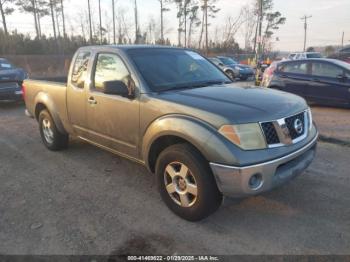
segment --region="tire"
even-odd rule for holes
[[[249,78],[247,77],[241,77],[240,79],[241,81],[245,81]]]
[[[179,144],[168,147],[164,150],[157,159],[156,168],[156,174],[158,189],[163,200],[170,210],[183,219],[190,221],[198,221],[207,217],[216,211],[220,207],[223,198],[217,187],[217,185],[208,163],[195,148],[188,144]]]
[[[233,71],[229,70],[228,70],[225,72],[226,74],[231,80],[235,81],[236,77]]]
[[[69,140],[69,136],[65,134],[60,133],[57,128],[50,114],[47,110],[42,110],[39,115],[39,127],[42,140],[44,144],[49,150],[53,151],[57,151],[62,150],[68,147]]]

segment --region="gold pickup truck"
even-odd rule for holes
[[[68,77],[50,81],[26,80],[23,87],[27,114],[37,120],[43,143],[49,150],[59,150],[67,148],[70,136],[78,137],[92,144],[145,165],[155,176],[161,197],[170,209],[182,218],[192,221],[203,219],[215,211],[220,205],[224,196],[231,197],[246,197],[267,191],[288,181],[303,172],[314,159],[318,134],[317,130],[313,123],[310,109],[302,98],[283,92],[259,88],[248,88],[235,85],[219,68],[197,53],[191,50],[158,46],[99,46],[80,48],[73,59]]]

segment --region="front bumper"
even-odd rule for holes
[[[307,145],[293,153],[275,160],[255,165],[242,167],[227,166],[213,163],[209,163],[213,172],[219,189],[225,196],[234,197],[245,197],[262,193],[270,190],[285,183],[295,177],[301,174],[311,163],[315,157],[317,144],[318,135],[316,135],[314,139]]]

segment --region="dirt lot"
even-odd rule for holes
[[[350,254],[350,163],[349,159],[350,148],[330,144],[320,143],[317,159],[305,174],[285,186],[267,194],[242,200],[227,200],[222,208],[214,215],[208,219],[199,223],[191,223],[183,221],[171,213],[161,201],[156,190],[152,176],[143,167],[81,142],[73,140],[68,151],[57,153],[48,152],[41,143],[36,122],[23,116],[23,105],[0,104],[0,254],[118,254],[122,253],[189,254]]]
[[[314,117],[315,122],[316,122],[321,133],[325,138],[334,138],[339,140],[344,141],[350,144],[350,109],[343,109],[323,107],[313,107],[312,110]]]

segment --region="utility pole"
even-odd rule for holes
[[[205,26],[206,42],[205,44],[206,48],[206,55],[208,56],[209,49],[208,48],[208,0],[204,0],[204,4],[205,18]]]
[[[254,51],[256,52],[255,55],[255,61],[257,64],[260,59],[262,46],[261,47],[262,41],[262,32],[263,14],[263,0],[259,0],[259,8],[258,21],[256,29],[255,38]],[[256,48],[256,45],[258,45],[258,48]]]
[[[342,42],[341,45],[343,49],[344,46],[344,39],[345,33],[343,30],[342,37]]]
[[[300,19],[303,20],[304,20],[304,53],[306,50],[306,48],[307,34],[308,25],[307,20],[310,18],[312,18],[312,16],[309,16],[306,15]]]
[[[138,44],[139,37],[138,36],[139,32],[138,21],[138,15],[137,4],[137,0],[135,0],[135,44]]]
[[[116,31],[115,16],[115,0],[112,0],[112,6],[113,22],[113,42],[115,46],[116,43]]]
[[[101,45],[103,40],[102,31],[102,24],[101,9],[101,0],[99,0],[99,23],[100,27],[99,25],[100,31],[100,43]]]
[[[92,28],[91,13],[91,11],[90,0],[88,0],[88,5],[89,21],[89,27],[90,33],[89,31],[90,35],[90,43],[91,45],[93,41]]]

